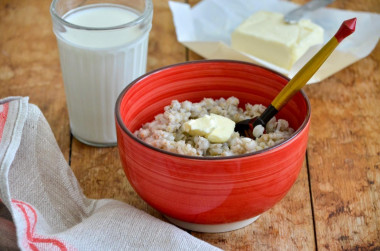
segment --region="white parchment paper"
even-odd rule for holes
[[[290,71],[287,70],[255,57],[235,50],[230,47],[230,39],[232,31],[243,21],[255,12],[262,10],[285,13],[299,6],[296,4],[280,0],[203,0],[192,8],[187,4],[171,1],[169,1],[169,5],[172,12],[178,41],[190,49],[207,59],[229,59],[246,61],[262,65],[289,77],[293,77],[298,71],[323,45],[314,46],[302,57],[298,60]],[[322,8],[312,12],[306,13],[304,17],[323,27],[325,31],[324,38],[325,43],[337,32],[343,21],[357,17],[356,31],[342,42],[308,83],[313,83],[321,81],[351,64],[370,54],[378,42],[380,35],[380,14],[335,9],[331,8]]]

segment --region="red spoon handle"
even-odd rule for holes
[[[343,22],[341,26],[335,35],[335,37],[339,43],[345,38],[351,34],[355,31],[356,23],[357,18],[354,18],[347,20]]]

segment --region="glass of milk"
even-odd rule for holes
[[[91,146],[113,146],[117,144],[114,116],[114,107],[119,93],[133,80],[146,72],[148,39],[152,23],[153,8],[152,0],[97,0],[53,0],[50,10],[53,23],[53,30],[57,38],[62,72],[69,115],[71,132],[80,141]]]

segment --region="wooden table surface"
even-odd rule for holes
[[[370,55],[321,82],[304,88],[311,102],[312,108],[311,126],[307,151],[304,165],[295,184],[283,200],[261,216],[256,222],[244,228],[234,231],[220,234],[190,233],[200,239],[226,250],[380,250],[380,70],[380,45],[378,44]],[[161,215],[139,198],[129,184],[123,172],[116,147],[110,148],[95,148],[84,145],[70,135],[69,121],[56,41],[52,28],[49,10],[50,0],[0,0],[0,98],[11,96],[30,96],[30,102],[39,106],[49,123],[63,153],[73,170],[87,196],[93,198],[113,198],[130,204],[156,217],[163,219]],[[181,45],[176,39],[172,16],[166,0],[154,0],[154,14],[153,27],[150,35],[148,71],[170,64],[202,58]],[[336,0],[331,6],[336,8],[380,13],[380,0]],[[188,0],[193,5],[198,1]],[[299,0],[299,4],[307,1]]]

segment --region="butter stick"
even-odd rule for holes
[[[312,46],[323,43],[323,28],[313,23],[309,20],[301,20],[295,24],[286,24],[283,19],[283,14],[264,11],[259,11],[252,15],[234,30],[231,37],[231,47],[242,52],[249,54],[285,69],[290,70],[294,63]]]

